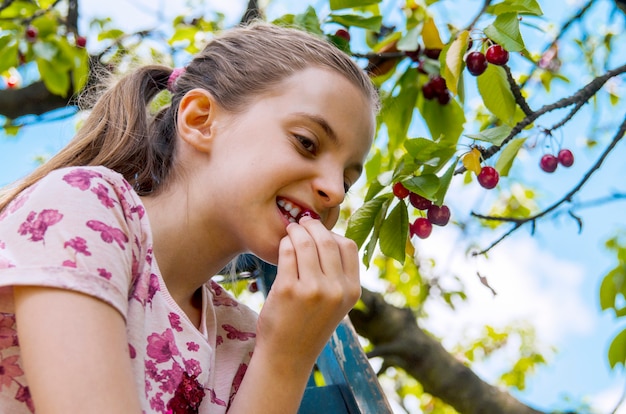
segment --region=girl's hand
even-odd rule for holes
[[[311,367],[335,328],[359,299],[361,291],[359,273],[358,249],[355,243],[351,240],[331,232],[319,221],[305,216],[298,224],[292,224],[287,227],[287,235],[281,242],[280,246],[277,276],[259,318],[257,337],[257,348],[268,347],[297,366]]]

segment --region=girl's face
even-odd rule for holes
[[[214,141],[211,147],[207,179],[211,181],[206,197],[206,205],[219,209],[220,217],[219,227],[223,242],[231,242],[239,252],[249,251],[267,261],[276,263],[280,239],[286,235],[286,226],[306,213],[318,219],[330,230],[337,221],[340,207],[346,192],[359,179],[364,161],[371,146],[375,127],[375,118],[370,100],[360,90],[341,75],[325,69],[310,68],[294,74],[269,93],[255,99],[241,113],[218,116],[213,124]],[[207,231],[216,231],[214,220]]]

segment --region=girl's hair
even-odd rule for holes
[[[141,196],[158,191],[169,177],[175,153],[177,109],[181,99],[187,92],[195,88],[202,88],[210,92],[219,104],[228,111],[241,111],[255,97],[268,91],[293,74],[309,67],[318,67],[331,70],[342,75],[364,93],[370,100],[374,109],[378,109],[377,93],[365,72],[347,55],[326,40],[296,29],[256,22],[246,26],[228,30],[212,39],[200,53],[196,55],[176,81],[170,104],[155,115],[149,115],[149,104],[158,93],[166,89],[172,69],[161,65],[151,65],[140,68],[121,78],[99,97],[86,120],[72,141],[61,151],[13,187],[0,198],[0,211],[20,192],[32,185],[53,170],[69,166],[105,166],[122,174]]]

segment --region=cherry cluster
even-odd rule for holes
[[[428,238],[432,232],[433,225],[444,226],[448,224],[450,217],[450,209],[445,205],[439,206],[432,203],[432,201],[425,198],[416,193],[410,191],[400,182],[396,182],[392,188],[394,195],[400,199],[405,199],[408,195],[410,204],[417,209],[422,211],[426,211],[426,217],[418,217],[414,222],[409,225],[409,231],[411,237],[415,235],[422,239]]]
[[[548,173],[554,172],[559,164],[565,167],[569,167],[573,165],[574,161],[574,157],[572,153],[569,149],[561,149],[557,156],[551,154],[547,154],[543,155],[540,161],[540,168],[544,171]]]
[[[473,76],[478,76],[484,73],[487,68],[489,63],[501,66],[507,63],[509,59],[509,52],[500,45],[498,44],[492,44],[484,54],[480,51],[474,51],[467,54],[465,61],[468,70]]]
[[[446,82],[444,78],[438,75],[435,75],[429,79],[429,81],[422,85],[422,92],[425,99],[429,100],[436,99],[441,105],[445,105],[450,102],[451,96],[446,84]]]

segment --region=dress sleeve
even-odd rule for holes
[[[76,291],[98,298],[113,306],[125,317],[127,313],[129,291],[134,278],[138,273],[138,259],[141,255],[140,240],[144,237],[141,223],[144,212],[140,199],[120,175],[102,167],[76,167],[61,169],[53,172],[22,193],[0,213],[0,302],[12,294],[12,287],[18,285],[45,286]]]

